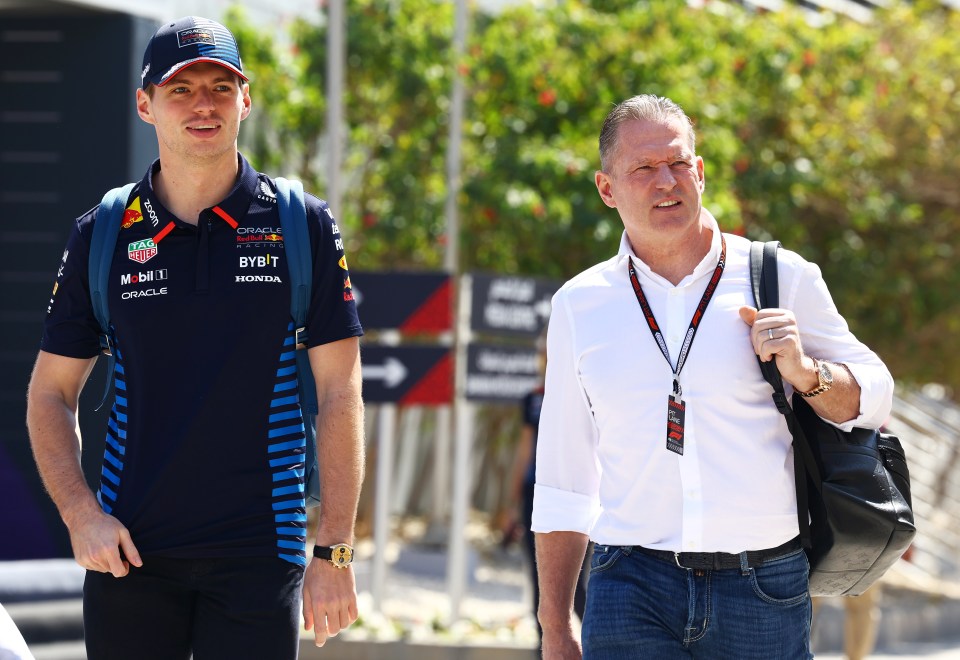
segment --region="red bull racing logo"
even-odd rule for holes
[[[155,243],[152,238],[143,240],[135,241],[128,244],[128,257],[129,259],[142,264],[155,256],[158,251]]]
[[[122,228],[127,229],[133,226],[134,223],[139,222],[143,219],[143,215],[141,209],[139,196],[137,196],[125,210],[123,215],[121,224]]]

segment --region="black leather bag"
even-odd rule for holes
[[[873,429],[855,428],[845,433],[821,419],[804,399],[795,393],[789,406],[775,361],[759,363],[765,378],[774,389],[773,397],[778,409],[785,417],[793,437],[794,461],[800,535],[810,563],[810,594],[817,596],[859,595],[875,582],[896,562],[912,543],[916,530],[912,508],[909,473],[902,445],[896,436]],[[751,251],[751,280],[758,309],[780,306],[776,262],[778,241],[765,243],[754,242]]]

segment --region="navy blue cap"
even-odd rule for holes
[[[236,74],[245,82],[249,79],[243,74],[241,61],[235,38],[229,30],[219,23],[202,17],[188,16],[160,27],[147,45],[144,53],[141,85],[145,89],[151,84],[162,86],[179,71],[196,63],[208,62],[220,65]]]

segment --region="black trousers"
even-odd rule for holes
[[[298,651],[303,567],[275,558],[187,559],[143,557],[143,568],[131,567],[130,573],[122,578],[88,570],[84,584],[84,630],[88,660],[188,660],[210,660],[246,658],[261,658],[273,660],[295,660]]]

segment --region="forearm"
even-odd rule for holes
[[[541,626],[545,633],[550,632],[564,631],[571,626],[575,588],[589,539],[587,535],[576,532],[558,531],[554,532],[536,534],[536,557],[540,591],[540,602],[538,616]]]
[[[27,419],[28,431],[35,460],[44,485],[68,528],[73,528],[77,521],[92,511],[101,511],[99,506],[85,479],[81,465],[81,443],[77,431],[75,408],[71,408],[60,396],[38,392],[32,389],[28,398]]]
[[[829,390],[806,400],[820,417],[838,424],[854,419],[860,415],[860,407],[861,389],[857,381],[844,365],[830,362],[831,372],[833,376],[833,382]],[[810,372],[805,379],[798,379],[798,383],[792,383],[798,391],[810,391],[817,387],[819,383],[816,373],[816,368],[812,366]]]
[[[364,454],[363,403],[358,386],[320,395],[317,436],[317,452],[320,474],[321,496],[319,525],[317,531],[317,543],[322,546],[337,543],[352,543],[360,491],[363,479]]]

